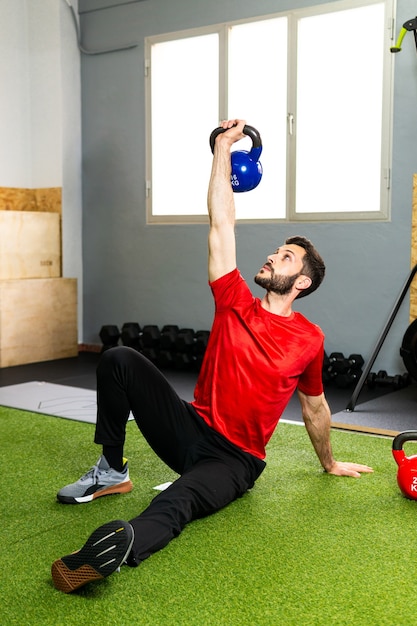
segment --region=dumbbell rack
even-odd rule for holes
[[[118,345],[120,338],[123,345],[133,348],[140,352],[160,369],[170,369],[199,371],[202,363],[210,334],[210,330],[199,330],[195,331],[191,328],[181,328],[175,324],[164,325],[161,330],[157,325],[146,325],[142,327],[136,322],[123,323],[121,332],[117,325],[105,325],[100,329],[99,336],[103,343],[102,352]]]
[[[371,355],[364,367],[363,372],[355,388],[350,400],[345,409],[348,412],[353,412],[355,408],[359,395],[381,348],[389,331],[401,305],[407,292],[408,291],[416,273],[417,273],[417,264],[412,269],[395,303],[391,313],[378,339]]]

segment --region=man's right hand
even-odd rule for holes
[[[234,143],[239,140],[245,137],[245,134],[243,133],[243,129],[246,123],[245,120],[234,119],[236,120],[225,120],[220,123],[220,127],[227,129],[224,133],[220,133],[216,138],[215,143],[220,142],[224,143],[230,147]]]

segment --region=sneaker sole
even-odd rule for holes
[[[58,501],[65,504],[76,504],[87,503],[92,501],[102,496],[115,495],[131,492],[133,488],[133,484],[131,480],[127,480],[126,482],[119,483],[119,484],[101,488],[94,492],[85,496],[73,497],[61,495],[58,492],[57,497]]]
[[[103,579],[116,571],[125,560],[131,549],[134,538],[134,532],[132,527],[129,523],[122,520],[115,520],[100,527],[94,531],[85,544],[79,551],[56,560],[52,565],[51,572],[54,585],[57,589],[65,593],[70,593],[90,582]]]

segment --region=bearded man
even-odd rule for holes
[[[123,563],[135,567],[178,535],[187,523],[219,510],[251,489],[265,467],[266,446],[291,396],[297,391],[305,425],[317,456],[325,472],[341,476],[359,477],[362,472],[372,472],[369,466],[335,461],[330,440],[330,410],[323,392],[322,375],[324,336],[320,328],[292,309],[293,300],[307,295],[319,287],[325,273],[324,263],[310,241],[303,237],[291,237],[270,256],[254,278],[266,291],[262,299],[254,297],[236,265],[235,208],[231,183],[231,146],[243,137],[244,119],[222,122],[223,132],[216,136],[208,194],[209,228],[208,276],[215,303],[215,317],[192,403],[183,401],[158,369],[139,352],[127,347],[116,347],[103,353],[97,371],[97,395],[98,407],[95,442],[102,447],[102,453],[96,465],[77,481],[61,489],[56,497],[65,504],[88,503],[106,495],[129,492],[132,488],[127,461],[123,458],[126,424],[131,411],[144,437],[155,452],[180,477],[154,498],[146,509],[129,522],[118,519],[96,529],[81,550],[58,559],[52,566],[53,584],[62,591],[70,592],[91,581],[106,577]]]

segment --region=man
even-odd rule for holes
[[[232,145],[243,137],[244,120],[232,120],[221,123],[224,130],[216,139],[208,196],[209,218],[209,280],[215,302],[215,318],[192,404],[182,401],[160,372],[137,351],[124,347],[114,348],[103,353],[97,371],[98,411],[95,442],[102,445],[103,453],[96,465],[76,482],[61,489],[57,497],[62,503],[85,503],[105,495],[128,492],[132,489],[127,462],[123,457],[126,423],[131,410],[146,440],[163,461],[179,475],[178,479],[156,497],[145,511],[129,522],[116,520],[97,529],[79,552],[58,559],[52,566],[53,583],[60,591],[69,592],[91,581],[108,576],[124,562],[133,568],[178,535],[188,522],[215,512],[242,495],[252,487],[264,468],[265,448],[293,392],[297,389],[306,428],[321,464],[326,472],[341,476],[359,477],[361,472],[372,472],[369,466],[335,461],[330,442],[330,410],[323,394],[322,377],[324,338],[321,330],[292,308],[293,301],[315,290],[323,280],[325,269],[322,259],[309,241],[302,237],[291,237],[269,257],[254,279],[267,291],[261,301],[253,297],[236,267],[234,198],[230,181],[231,168],[230,153]]]

